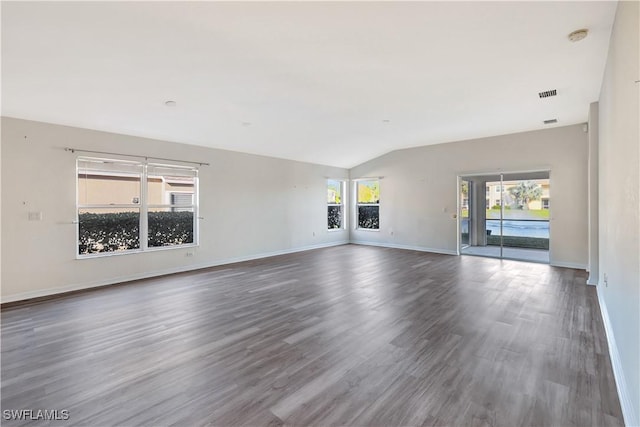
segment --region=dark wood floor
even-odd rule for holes
[[[585,286],[585,272],[545,265],[471,257],[459,257],[372,247],[347,245],[143,281],[2,310],[2,409],[69,410],[68,422],[3,422],[3,425],[179,425],[348,425],[599,426],[623,424],[594,287]]]

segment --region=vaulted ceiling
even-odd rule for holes
[[[598,100],[616,4],[610,1],[526,2],[9,2],[2,1],[2,115],[344,167],[349,167],[396,149],[586,122],[589,103]],[[567,37],[574,29],[588,28],[588,38],[572,44]],[[556,88],[556,97],[540,98],[538,92]],[[558,119],[556,125],[543,125],[546,119]],[[175,100],[173,108],[164,104]]]

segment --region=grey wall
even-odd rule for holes
[[[640,3],[633,1],[621,1],[618,5],[599,103],[599,277],[598,290],[610,344],[611,355],[626,422],[630,425],[640,425],[640,214],[640,166],[639,97],[640,85],[634,82],[640,78],[640,32],[639,27]]]
[[[326,213],[326,178],[348,178],[348,171],[343,169],[101,132],[2,117],[2,302],[170,272],[185,270],[260,256],[344,242],[348,241],[348,230],[327,232]],[[75,155],[62,149],[67,146],[85,149],[210,162],[200,170],[200,215],[206,218],[200,222],[200,244],[192,257],[187,257],[187,248],[80,260],[76,259],[75,207],[76,201]],[[28,211],[43,212],[43,221],[28,221]]]
[[[457,220],[453,217],[457,208],[457,176],[461,174],[470,175],[481,172],[524,171],[550,169],[551,220],[550,224],[551,242],[550,251],[551,263],[556,265],[586,268],[588,256],[587,243],[587,209],[588,203],[587,178],[588,138],[581,124],[544,130],[408,149],[390,153],[353,168],[350,173],[352,179],[381,176],[380,231],[353,230],[351,234],[352,241],[453,253],[457,250]]]

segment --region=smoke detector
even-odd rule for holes
[[[587,37],[588,33],[588,29],[580,29],[570,33],[567,38],[572,42],[577,42]]]

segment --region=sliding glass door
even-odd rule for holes
[[[471,185],[471,181],[462,179],[460,183],[459,195],[460,199],[460,210],[459,214],[460,222],[460,239],[461,247],[465,248],[470,246],[471,217],[470,200],[469,193]]]
[[[468,204],[471,208],[468,217],[461,208],[460,223],[460,251],[466,254],[549,263],[550,215],[550,185],[548,172],[530,172],[468,177],[461,178],[461,182],[466,184],[469,191]],[[485,209],[472,207],[480,202],[485,205]],[[468,235],[462,235],[468,229]]]

